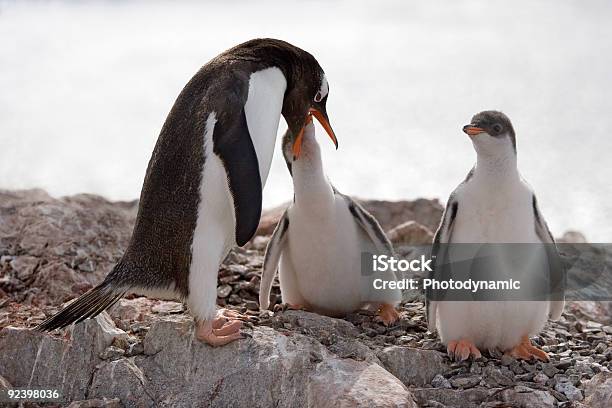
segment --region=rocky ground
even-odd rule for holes
[[[451,363],[434,333],[427,332],[422,301],[413,298],[401,304],[401,320],[387,328],[371,312],[358,312],[339,320],[301,311],[260,312],[257,305],[259,274],[266,242],[282,209],[272,210],[263,215],[257,237],[244,248],[232,251],[219,272],[218,305],[240,311],[249,318],[244,327],[249,337],[217,350],[201,344],[193,337],[193,322],[180,303],[138,298],[124,299],[97,318],[50,336],[26,330],[57,310],[58,306],[92,287],[103,278],[126,246],[135,217],[136,203],[113,203],[89,194],[55,200],[40,190],[14,192],[0,191],[0,390],[13,387],[43,387],[60,389],[65,402],[40,404],[46,406],[103,407],[136,406],[261,406],[294,407],[298,406],[499,407],[611,407],[612,403],[612,320],[608,304],[591,302],[569,302],[561,321],[549,323],[541,334],[533,340],[551,355],[551,363],[524,362],[498,355],[487,355],[476,361]],[[443,208],[433,199],[400,202],[368,201],[363,203],[380,221],[396,246],[429,242]],[[273,286],[272,302],[280,302],[278,285]],[[580,240],[579,234],[571,233],[565,239]]]

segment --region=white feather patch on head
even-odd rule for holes
[[[320,100],[316,101],[318,102],[327,96],[329,89],[328,82],[326,78],[325,74],[323,74],[321,82],[320,88],[316,97]]]

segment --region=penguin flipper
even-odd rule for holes
[[[450,196],[443,214],[441,220],[440,224],[434,236],[432,247],[431,258],[434,259],[432,271],[428,274],[430,279],[435,279],[439,276],[441,266],[443,265],[445,256],[440,253],[440,245],[444,243],[449,243],[452,231],[458,210],[458,202],[454,199],[455,193],[453,192]],[[437,326],[436,318],[437,312],[437,301],[430,301],[431,295],[431,289],[428,288],[425,298],[426,315],[429,331],[434,332]],[[466,182],[472,176],[469,173]]]
[[[126,292],[125,290],[116,290],[110,282],[104,282],[82,295],[59,312],[44,321],[34,328],[34,330],[43,332],[66,327],[71,324],[80,322],[88,318],[93,318],[103,311],[107,309],[119,300]]]
[[[272,283],[275,275],[278,268],[278,264],[286,242],[287,232],[289,224],[289,219],[287,215],[287,211],[286,209],[275,229],[267,246],[263,264],[260,284],[259,297],[260,308],[266,311],[269,307],[269,300]]]
[[[554,238],[550,231],[546,222],[539,210],[535,193],[532,196],[532,205],[534,213],[535,225],[536,233],[542,242],[544,243],[549,267],[549,276],[551,287],[551,293],[556,293],[556,298],[561,297],[561,299],[551,300],[549,313],[551,320],[558,320],[561,316],[565,303],[564,292],[566,281],[566,272],[563,267],[560,256],[558,252]]]
[[[233,199],[236,223],[235,230],[235,238],[237,246],[243,246],[252,238],[256,231],[260,219],[262,207],[262,185],[257,155],[252,141],[249,132],[244,109],[237,115],[226,115],[220,118],[214,129],[213,137],[214,141],[214,153],[220,157],[227,172],[228,182]]]
[[[359,204],[349,196],[341,194],[334,189],[335,194],[340,195],[347,203],[350,212],[359,226],[366,232],[372,242],[380,253],[391,255],[395,252],[392,245],[382,228],[376,219]]]

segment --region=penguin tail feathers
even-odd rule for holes
[[[94,317],[114,304],[128,291],[124,288],[116,288],[111,282],[105,281],[99,285],[86,292],[59,312],[50,317],[34,328],[34,330],[44,332],[66,327],[73,323],[78,323],[86,319]]]

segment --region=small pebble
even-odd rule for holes
[[[448,389],[452,388],[450,381],[440,374],[438,374],[431,380],[431,385],[436,388],[443,388]]]

